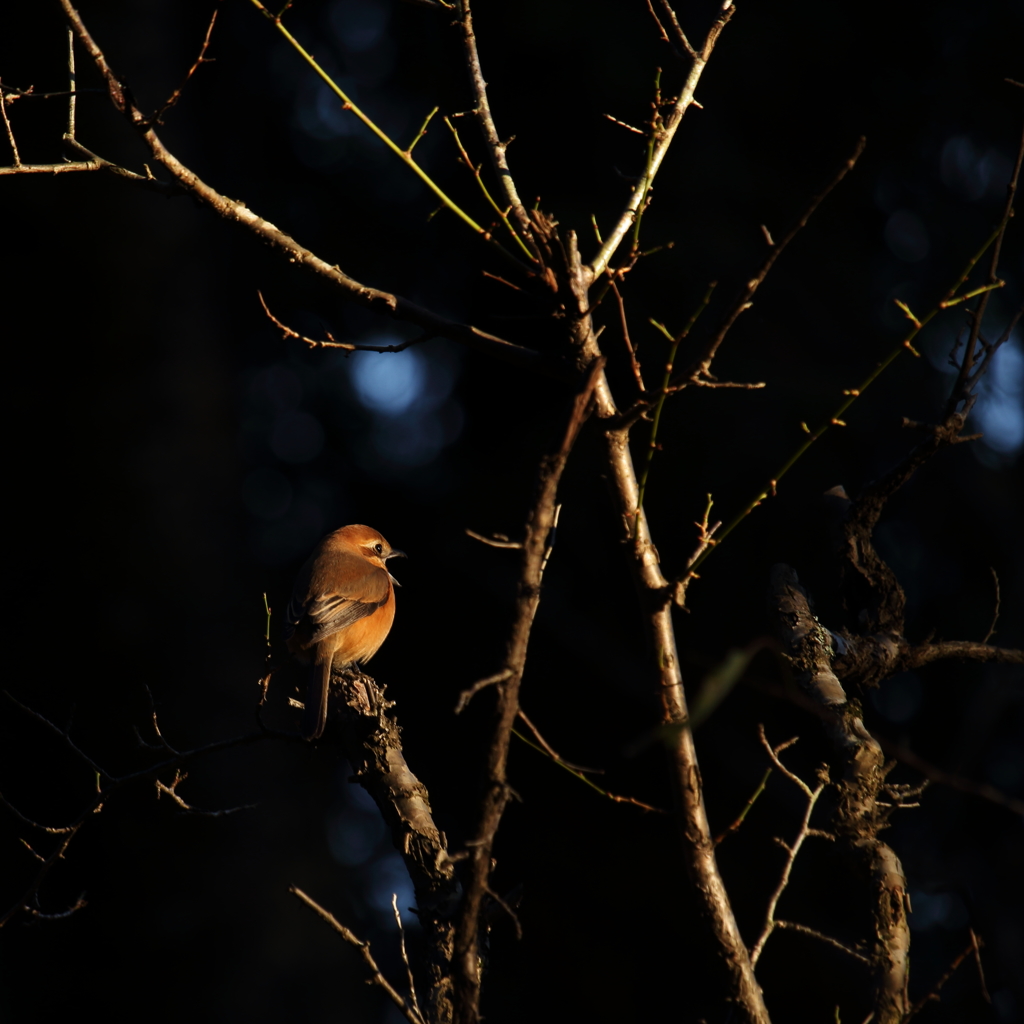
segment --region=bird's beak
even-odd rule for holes
[[[394,549],[384,559],[385,562],[394,558],[406,558],[408,557],[404,551]],[[388,573],[390,580],[396,587],[401,585],[398,580],[394,578],[394,576]]]

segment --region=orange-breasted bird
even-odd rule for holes
[[[394,580],[385,565],[390,558],[406,557],[404,552],[392,548],[382,534],[365,525],[347,525],[326,536],[314,550],[298,574],[286,615],[285,637],[289,651],[310,668],[302,731],[306,740],[316,739],[322,734],[326,720],[329,685],[332,666],[340,668],[366,662],[376,653],[391,629],[395,612]]]

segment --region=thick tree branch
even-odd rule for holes
[[[687,727],[689,713],[681,674],[672,617],[674,588],[662,573],[644,508],[638,508],[639,484],[629,445],[628,427],[618,426],[618,411],[605,373],[600,371],[595,388],[595,410],[599,420],[612,502],[619,522],[619,535],[639,596],[646,632],[657,671],[663,724],[677,726],[666,733],[675,815],[681,838],[686,869],[702,911],[708,922],[729,977],[729,997],[738,1019],[748,1024],[767,1024],[769,1016],[715,859],[715,846],[704,803],[702,783],[691,730]],[[592,279],[579,260],[573,235],[568,236],[570,280],[577,310],[572,327],[573,339],[582,360],[599,358],[600,354],[590,313],[589,283]]]
[[[425,934],[425,951],[428,988],[428,1013],[431,1024],[448,1024],[452,1018],[452,964],[453,920],[459,900],[458,885],[444,835],[434,822],[427,789],[411,771],[403,755],[400,730],[390,702],[371,677],[356,671],[334,671],[331,680],[330,719],[325,741],[339,743],[354,771],[354,777],[375,802],[391,832],[393,844],[403,858],[415,890],[418,917]]]
[[[842,772],[832,829],[857,875],[866,881],[863,893],[870,907],[873,924],[873,948],[870,954],[875,1024],[899,1024],[906,1012],[910,937],[906,880],[899,860],[894,851],[877,838],[893,808],[882,806],[878,798],[888,774],[882,749],[863,724],[857,702],[849,702],[831,666],[831,637],[811,612],[809,598],[792,568],[779,564],[771,570],[769,605],[775,631],[802,690],[822,709],[825,730],[834,747]]]
[[[551,533],[556,520],[558,486],[572,446],[587,415],[596,383],[603,378],[604,359],[596,357],[574,402],[559,448],[542,459],[538,475],[537,495],[526,522],[515,615],[502,672],[493,677],[497,695],[497,706],[485,769],[485,788],[475,838],[468,845],[468,865],[464,881],[465,890],[454,939],[455,1024],[476,1024],[479,1018],[480,976],[479,925],[491,869],[491,859],[495,836],[511,793],[505,772],[511,735],[519,711],[518,696],[534,617],[540,600],[543,571],[550,553]]]

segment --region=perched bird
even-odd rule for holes
[[[286,615],[285,634],[288,650],[310,669],[302,731],[307,740],[317,739],[325,727],[331,669],[366,662],[376,653],[391,629],[395,612],[394,580],[385,565],[390,558],[405,557],[404,552],[393,549],[379,532],[365,525],[347,525],[326,536],[314,550],[298,574]]]

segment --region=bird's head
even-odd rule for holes
[[[361,524],[356,524],[341,528],[337,533],[342,538],[347,546],[358,551],[366,560],[386,570],[386,564],[390,559],[407,557],[404,551],[392,548],[388,542],[379,532],[372,528]],[[392,577],[392,582],[398,582]]]

